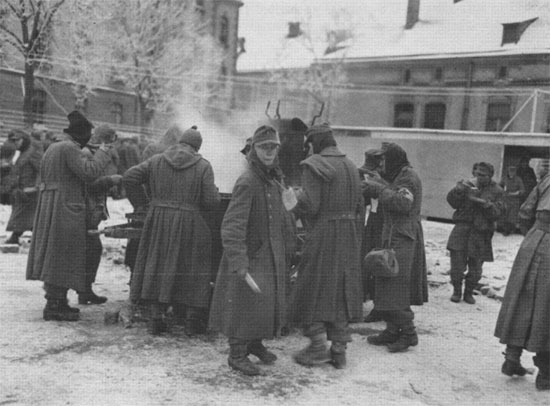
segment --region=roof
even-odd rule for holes
[[[420,0],[419,20],[412,29],[404,30],[408,0],[341,0],[337,2],[329,0],[245,0],[240,19],[239,35],[246,38],[246,53],[239,57],[237,69],[242,72],[305,67],[315,60],[326,61],[343,58],[347,60],[392,60],[477,56],[512,55],[550,53],[550,2],[546,0],[462,0],[455,4],[453,0]],[[324,51],[327,47],[326,34],[329,30],[337,30],[344,28],[351,29],[353,36],[344,49],[324,56]],[[517,23],[537,18],[528,26],[517,43],[502,44],[503,24]],[[300,21],[304,30],[311,33],[309,43],[303,37],[287,40],[288,22]]]

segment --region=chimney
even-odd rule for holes
[[[289,29],[288,33],[286,37],[289,38],[296,38],[300,36],[303,33],[300,27],[300,22],[289,22],[288,25]]]
[[[420,0],[408,0],[406,22],[405,29],[410,29],[418,22],[419,18]]]

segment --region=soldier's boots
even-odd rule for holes
[[[453,286],[453,293],[450,299],[451,301],[455,303],[459,303],[461,301],[462,295],[462,284],[458,285],[458,284],[454,285]]]
[[[463,300],[468,304],[470,304],[472,305],[476,303],[476,301],[473,296],[473,289],[470,289],[466,288],[464,292]]]
[[[336,369],[343,369],[347,366],[346,353],[346,348],[347,346],[345,342],[333,342],[330,350],[331,354],[331,358],[332,364]]]
[[[266,348],[260,340],[254,340],[249,343],[247,347],[248,349],[248,353],[253,355],[257,357],[262,362],[269,365],[274,363],[277,359],[277,356]]]
[[[381,332],[380,334],[376,335],[368,336],[367,339],[368,343],[378,346],[386,345],[394,343],[399,339],[399,328],[394,324],[390,322],[387,322],[386,329]]]
[[[228,358],[228,365],[233,369],[247,376],[255,376],[262,375],[261,369],[251,362],[247,355],[248,351],[247,344],[231,344],[230,347],[230,354]]]
[[[518,375],[516,376],[523,376],[528,372],[521,364],[520,359],[522,351],[522,348],[520,347],[508,345],[503,355],[505,355],[505,360],[501,368],[501,372],[508,376]]]
[[[332,361],[331,353],[327,347],[326,339],[324,334],[319,334],[309,338],[311,341],[309,345],[294,355],[294,359],[298,364],[306,366],[313,366],[323,364]]]
[[[47,299],[46,305],[43,311],[43,318],[45,321],[49,321],[53,320],[58,321],[75,321],[79,320],[79,309],[73,308],[68,305],[67,299]]]
[[[535,382],[536,388],[539,390],[550,390],[550,353],[546,352],[537,353],[533,358],[534,363],[539,369]]]
[[[403,325],[400,332],[399,337],[394,343],[390,343],[387,347],[389,352],[393,353],[406,351],[410,346],[414,346],[418,345],[418,336],[414,325],[412,321],[410,321]]]

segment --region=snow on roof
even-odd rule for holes
[[[239,72],[305,67],[315,60],[329,61],[335,58],[345,58],[349,60],[434,58],[482,55],[508,55],[532,53],[550,53],[550,0],[465,0],[455,3],[451,0],[420,0],[419,20],[412,29],[404,30],[408,0],[289,0],[245,0],[240,15],[239,35],[246,37],[246,52],[239,57],[237,68]],[[348,29],[353,33],[353,38],[345,49],[324,56],[324,51],[327,47],[326,35],[329,30]],[[503,24],[520,22],[537,18],[526,30],[518,43],[502,44]],[[300,22],[303,30],[309,34],[310,41],[303,36],[293,39],[286,38],[289,22]]]

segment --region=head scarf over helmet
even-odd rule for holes
[[[410,165],[405,150],[397,144],[393,143],[388,143],[383,145],[382,149],[384,153],[385,162],[385,166],[383,178],[389,182],[393,182],[397,176],[403,168]]]
[[[337,146],[336,140],[334,139],[331,127],[327,124],[323,124],[310,127],[305,133],[306,139],[305,144],[312,144],[314,154],[318,154],[326,148],[332,146]]]

